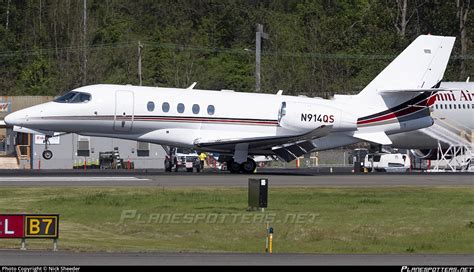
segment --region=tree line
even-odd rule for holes
[[[451,81],[463,81],[474,72],[473,29],[470,0],[368,0],[272,1],[245,0],[229,1],[207,0],[136,0],[0,0],[0,95],[56,95],[79,86],[98,83],[139,84],[138,65],[140,59],[142,84],[148,86],[186,87],[196,81],[201,89],[230,89],[250,92],[255,90],[255,39],[256,23],[262,24],[269,38],[262,41],[261,86],[263,92],[276,92],[283,89],[285,94],[301,94],[327,97],[335,93],[357,93],[400,52],[420,34],[456,36],[456,43],[444,79]]]

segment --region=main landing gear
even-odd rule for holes
[[[254,173],[257,166],[256,162],[252,159],[248,157],[248,144],[237,144],[235,148],[233,159],[232,159],[227,162],[227,166],[228,170],[232,173],[243,173],[247,174]]]
[[[45,135],[45,139],[44,141],[45,145],[45,149],[42,154],[42,157],[46,160],[50,160],[53,156],[53,155],[52,151],[48,150],[49,138],[51,138],[51,136]]]
[[[254,173],[257,166],[256,162],[252,159],[248,158],[247,161],[240,163],[237,162],[232,159],[227,162],[227,167],[230,172],[235,174],[238,173],[242,173],[249,174]]]

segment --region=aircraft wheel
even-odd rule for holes
[[[240,164],[232,160],[228,162],[227,165],[228,170],[232,173],[239,173],[240,171]]]
[[[42,156],[45,160],[50,160],[53,156],[53,155],[52,151],[48,150],[44,150],[46,151],[43,151]]]
[[[171,172],[172,170],[172,165],[170,160],[166,159],[165,160],[164,164],[165,168],[165,172]]]
[[[245,173],[249,174],[254,172],[257,166],[255,161],[251,159],[248,159],[248,160],[240,165],[242,171]]]

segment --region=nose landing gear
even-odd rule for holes
[[[45,149],[42,153],[42,157],[46,160],[50,160],[53,156],[53,155],[52,151],[48,150],[49,138],[51,138],[51,136],[45,135],[45,139],[44,141],[45,145]]]

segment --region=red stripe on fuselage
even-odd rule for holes
[[[118,115],[114,120],[114,116],[54,116],[42,118],[52,120],[56,119],[63,120],[89,120],[128,121],[154,121],[175,122],[182,121],[180,122],[197,123],[201,122],[204,123],[225,123],[230,124],[265,125],[278,125],[278,121],[274,120],[250,119],[243,119],[221,118],[211,118],[189,117],[172,117],[144,116]]]
[[[419,105],[418,107],[414,106],[409,106],[399,110],[377,117],[372,118],[367,120],[359,121],[356,123],[359,125],[371,123],[388,120],[389,119],[401,117],[410,114],[419,110],[420,110],[419,106],[424,106],[428,107],[434,104],[436,100],[436,95],[433,95],[429,97],[415,104],[415,105]],[[422,102],[426,101],[426,103]]]
[[[147,120],[156,121],[181,121],[197,123],[195,122],[217,123],[229,123],[236,124],[238,123],[253,124],[277,125],[278,121],[261,121],[255,120],[255,121],[243,119],[224,119],[202,118],[197,118],[193,117],[189,118],[183,117],[136,117],[135,116],[134,121],[149,121]]]

